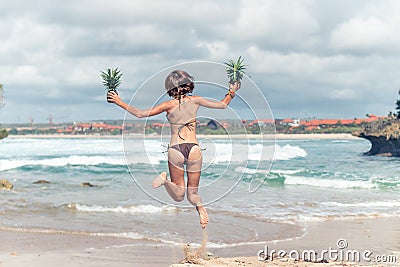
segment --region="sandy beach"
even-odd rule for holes
[[[282,139],[291,140],[302,139],[321,140],[334,139],[341,140],[345,140],[358,139],[358,137],[353,136],[350,134],[345,133],[333,134],[282,134],[278,133],[273,135],[268,134],[262,135],[263,139]],[[8,138],[38,138],[42,139],[55,138],[68,138],[72,139],[87,138],[120,138],[120,135],[61,135],[56,134],[52,135],[9,135]],[[247,135],[241,134],[234,135],[197,135],[197,137],[201,139],[205,138],[214,139],[260,139],[261,137],[260,135],[252,134]],[[143,138],[143,135],[137,134],[139,135],[124,135],[124,138]],[[155,135],[146,135],[146,138],[157,138],[161,136]]]
[[[236,181],[225,176],[234,176],[241,171],[247,173],[233,192],[209,207],[210,223],[205,233],[201,231],[195,211],[183,208],[177,209],[158,204],[145,195],[131,179],[126,170],[126,164],[121,154],[122,148],[121,136],[102,139],[97,136],[61,136],[58,140],[51,136],[22,136],[3,140],[2,178],[10,180],[14,185],[13,191],[1,191],[0,266],[136,266],[140,267],[240,266],[398,266],[400,245],[398,186],[393,179],[397,174],[397,162],[383,158],[368,158],[362,155],[368,144],[349,135],[280,135],[281,141],[276,143],[277,151],[275,164],[263,186],[253,196],[247,193],[249,182],[252,178],[264,177],[266,170],[250,165],[242,169],[242,162],[232,162],[232,169],[220,180],[225,184]],[[140,161],[146,155],[138,148],[132,147],[134,165],[130,165],[134,174],[139,172],[146,186],[152,177],[151,167],[165,168],[162,153],[153,153],[160,163],[145,164]],[[219,182],[215,177],[226,164],[215,162],[204,176],[206,184]],[[329,263],[313,263],[304,261],[303,251],[315,251],[314,261],[325,259]],[[218,186],[201,189],[203,198],[221,193]],[[218,151],[228,150],[230,140],[221,140]],[[149,143],[157,152],[161,142],[154,139]],[[49,184],[37,185],[32,183],[40,179],[49,180]],[[99,187],[82,187],[81,182],[89,182]],[[257,139],[250,141],[250,148],[258,148]],[[198,252],[202,240],[206,241],[205,248]],[[261,250],[268,250],[269,259],[265,257]],[[278,251],[285,252],[287,257],[279,257]],[[376,262],[378,256],[389,262]],[[347,246],[338,248],[338,240]],[[345,257],[341,258],[333,251],[341,252]],[[365,251],[371,260],[363,259]],[[34,141],[22,138],[41,138]],[[264,257],[265,261],[259,259],[258,254]],[[359,260],[353,252],[359,253]]]
[[[122,238],[93,236],[76,233],[71,234],[59,233],[36,233],[32,231],[11,231],[7,229],[0,230],[1,239],[0,248],[0,266],[8,266],[76,266],[148,266],[152,267],[167,266],[289,266],[396,266],[400,260],[400,231],[398,227],[400,223],[400,218],[378,218],[343,221],[335,221],[315,222],[304,225],[307,231],[304,237],[293,240],[253,245],[239,246],[221,249],[211,249],[205,248],[205,252],[213,253],[203,259],[191,259],[185,263],[178,264],[185,259],[184,247],[156,244],[149,241],[143,245],[143,240],[138,241]],[[371,251],[371,262],[356,262],[355,258],[350,258],[350,261],[333,261],[328,256],[324,257],[330,263],[314,263],[276,258],[272,260],[262,261],[258,260],[257,255],[258,251],[263,250],[268,246],[269,251],[274,250],[295,251],[314,250],[320,255],[322,250],[339,250],[337,242],[339,238],[347,241],[347,247],[342,251],[356,250],[362,253],[367,250]],[[379,256],[390,256],[398,262],[384,263],[372,262]]]

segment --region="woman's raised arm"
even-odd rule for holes
[[[133,106],[129,106],[127,103],[123,102],[119,96],[114,92],[113,93],[112,91],[107,94],[107,98],[110,103],[114,103],[138,118],[141,118],[153,116],[161,113],[168,110],[170,106],[167,101],[162,103],[161,104],[146,110],[141,110]]]
[[[194,102],[200,105],[208,108],[221,109],[225,109],[229,104],[233,98],[233,95],[234,97],[236,91],[239,90],[241,85],[240,82],[235,82],[234,84],[230,84],[230,88],[229,93],[225,95],[224,99],[220,101],[213,100],[202,98],[204,97],[195,97],[193,98]]]

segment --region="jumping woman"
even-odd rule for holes
[[[208,215],[206,210],[198,193],[202,162],[202,155],[196,135],[196,117],[199,106],[216,109],[225,109],[234,97],[237,90],[240,89],[240,81],[230,85],[229,91],[221,101],[210,100],[199,96],[188,96],[193,92],[194,88],[193,77],[186,72],[181,70],[175,70],[166,77],[165,86],[168,95],[173,98],[149,109],[141,110],[122,101],[118,95],[114,92],[109,92],[107,96],[109,102],[114,103],[138,118],[150,117],[165,112],[168,120],[171,126],[171,137],[168,150],[168,162],[170,181],[167,177],[167,173],[163,172],[152,181],[152,187],[157,188],[163,185],[168,193],[175,201],[180,202],[184,200],[186,190],[188,202],[195,206],[200,218],[201,227],[204,229],[208,223]],[[186,188],[184,177],[185,167],[186,165],[187,183]]]

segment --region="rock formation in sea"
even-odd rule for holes
[[[0,180],[0,190],[11,190],[13,188],[13,184],[7,180],[3,179],[4,180]]]
[[[372,122],[367,124],[362,131],[358,132],[354,132],[353,135],[359,137],[369,140],[371,143],[371,149],[364,154],[368,155],[391,156],[400,157],[400,120],[395,118],[388,118],[386,119]]]
[[[81,186],[84,187],[97,187],[97,185],[94,185],[88,182],[85,182],[81,183]]]
[[[46,180],[39,180],[32,183],[35,184],[49,184],[52,183]]]

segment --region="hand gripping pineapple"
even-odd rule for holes
[[[107,89],[107,101],[111,103],[114,103],[117,98],[119,99],[118,94],[116,90],[117,88],[121,83],[121,80],[122,74],[117,68],[115,69],[108,69],[107,72],[103,71],[101,72],[101,76],[103,79],[103,84]]]
[[[230,90],[229,90],[227,95],[229,95],[233,98],[234,97],[237,90],[240,89],[241,83],[242,78],[245,73],[246,65],[243,64],[244,59],[240,56],[236,62],[232,60],[228,62],[224,63],[226,68],[226,72],[229,79],[229,84]]]

